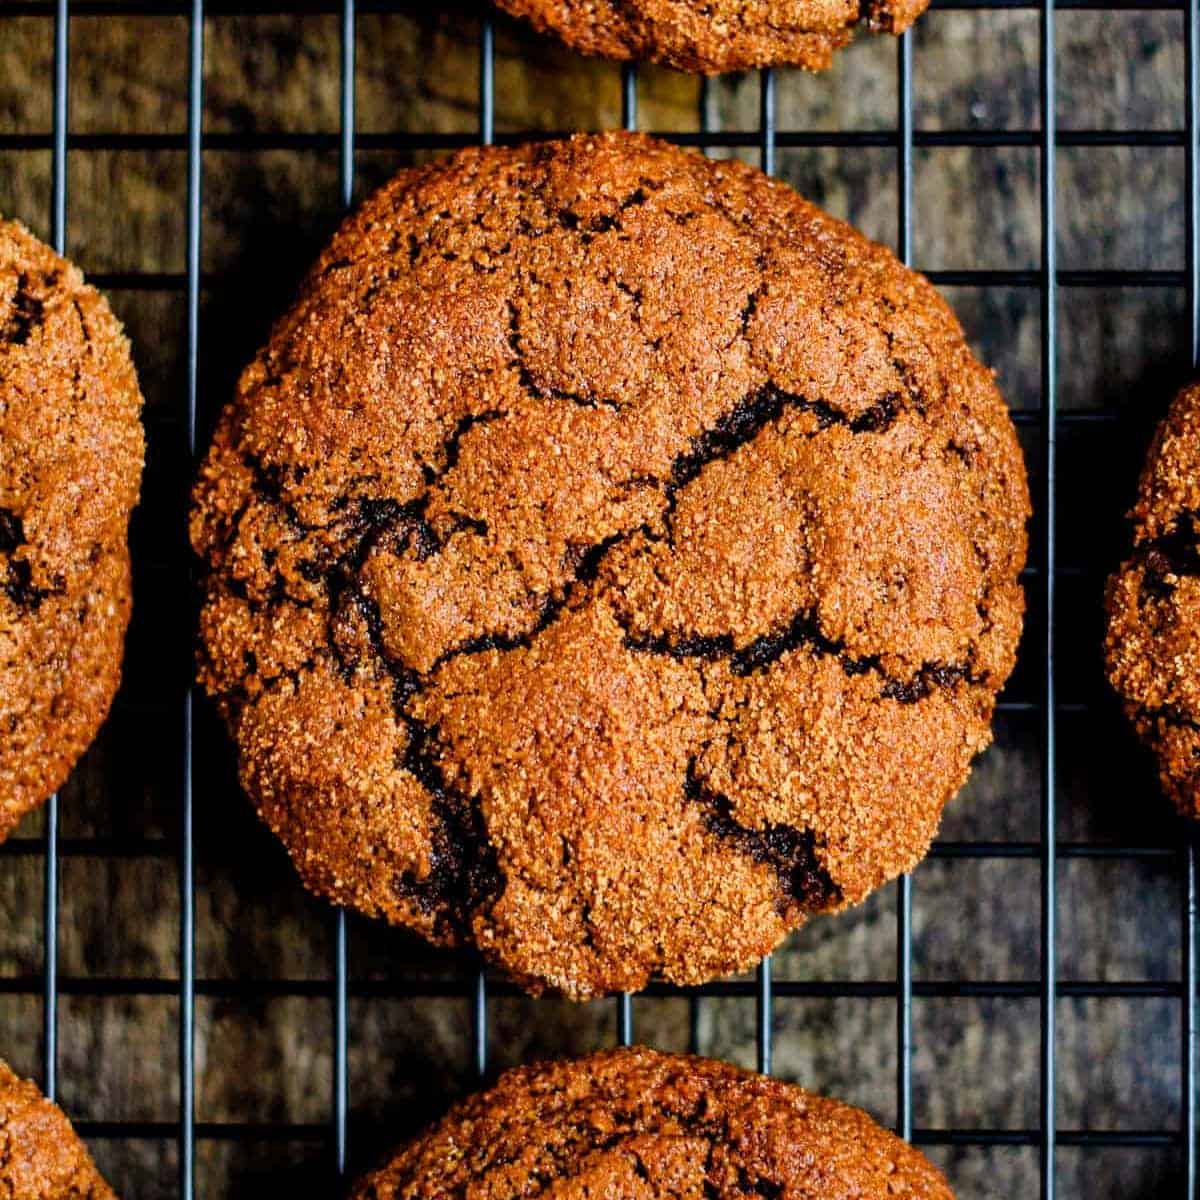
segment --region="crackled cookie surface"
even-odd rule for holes
[[[33,1083],[21,1079],[0,1059],[0,1195],[7,1200],[115,1200],[114,1194],[99,1174],[89,1154],[60,1109],[44,1098]]]
[[[971,357],[954,317],[925,280],[763,174],[627,134],[473,152],[396,177],[340,229],[224,412],[196,489],[192,534],[205,574],[200,673],[236,738],[243,784],[313,890],[448,943],[472,943],[532,989],[549,985],[576,997],[643,985],[651,975],[692,983],[750,965],[810,913],[846,906],[918,861],[988,734],[995,693],[1011,670],[1021,619],[1027,489],[1015,433],[990,374]]]
[[[142,462],[141,399],[126,340],[106,301],[84,281],[79,271],[15,223],[0,221],[0,839],[61,784],[104,720],[119,680],[123,640],[131,606],[127,526],[140,484]]]
[[[851,41],[857,29],[900,34],[928,7],[928,0],[712,0],[706,3],[695,0],[495,0],[501,9],[528,20],[542,32],[553,34],[578,51],[621,60],[641,60],[657,62],[683,70],[709,74],[775,65],[791,65],[813,70],[827,69],[835,51]]]
[[[1177,394],[1150,447],[1132,514],[1134,536],[1132,555],[1108,581],[1106,659],[1109,677],[1137,731],[1157,757],[1163,787],[1184,815],[1200,818],[1200,385],[1194,383]]]
[[[855,1108],[719,1062],[688,1056],[660,1054],[640,1047],[511,1070],[491,1090],[468,1099],[357,1185],[350,1200],[415,1200],[419,1197],[509,1197],[535,1194],[569,1200],[601,1196],[672,1200],[775,1196],[820,1197],[824,1200],[953,1200],[945,1179],[923,1156]]]

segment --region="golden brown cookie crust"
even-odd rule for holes
[[[859,1110],[788,1084],[699,1057],[663,1054],[638,1047],[511,1070],[492,1089],[469,1098],[356,1186],[350,1200],[410,1200],[472,1196],[480,1200],[536,1194],[562,1200],[614,1195],[635,1200],[709,1200],[715,1197],[770,1196],[819,1197],[824,1200],[954,1200],[946,1181],[927,1159]]]
[[[522,148],[472,150],[392,180],[339,230],[224,413],[195,491],[192,539],[205,571],[200,674],[237,740],[242,782],[314,891],[447,943],[471,943],[533,989],[548,985],[576,997],[641,986],[653,975],[691,984],[750,965],[806,916],[850,904],[920,859],[988,733],[995,694],[1011,670],[1021,622],[1027,490],[1016,434],[990,374],[971,357],[954,317],[929,284],[880,248],[750,167],[708,160],[638,135],[599,135]]]
[[[1156,754],[1163,788],[1185,816],[1200,817],[1200,508],[1200,383],[1184,387],[1173,401],[1150,446],[1131,517],[1133,524],[1133,553],[1107,581],[1108,628],[1105,647],[1108,676],[1139,736]]]
[[[0,1059],[0,1196],[7,1200],[115,1200],[115,1195],[99,1174],[87,1150],[60,1109],[44,1098],[33,1082],[22,1080]]]
[[[131,605],[127,526],[140,484],[144,442],[139,417],[142,401],[126,340],[105,299],[83,281],[81,273],[16,223],[0,221],[0,841],[22,816],[59,787],[102,723],[119,682],[123,640]]]
[[[709,74],[777,65],[792,65],[815,71],[829,68],[835,51],[850,42],[859,27],[875,32],[902,33],[928,7],[928,0],[711,0],[702,4],[699,0],[495,0],[500,9],[529,21],[541,32],[555,35],[577,51],[620,60],[653,61],[683,70]]]

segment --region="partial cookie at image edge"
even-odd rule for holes
[[[717,1061],[636,1047],[511,1069],[490,1089],[460,1102],[441,1121],[396,1152],[352,1189],[349,1200],[399,1200],[421,1196],[522,1195],[532,1183],[561,1200],[578,1200],[599,1194],[656,1198],[819,1195],[825,1200],[954,1200],[945,1178],[924,1156],[856,1108]]]

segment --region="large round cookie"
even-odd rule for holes
[[[0,1195],[7,1200],[115,1200],[114,1194],[99,1174],[87,1150],[60,1109],[44,1098],[33,1083],[22,1080],[0,1059]]]
[[[17,224],[0,221],[0,840],[33,808],[60,785],[103,721],[119,681],[123,639],[131,604],[127,525],[139,488],[143,454],[140,395],[126,340],[106,301],[82,279],[80,272]]]
[[[204,568],[201,676],[237,739],[242,782],[314,891],[450,943],[472,942],[531,988],[548,984],[576,997],[642,985],[653,974],[689,984],[751,964],[812,911],[839,909],[917,863],[988,732],[995,693],[1010,671],[1021,620],[1027,490],[1016,436],[990,373],[971,357],[954,317],[924,278],[762,173],[626,134],[472,152],[395,178],[340,229],[224,412],[196,489],[192,536]]]
[[[1193,384],[1177,394],[1150,447],[1133,511],[1133,554],[1107,582],[1108,627],[1105,650],[1108,675],[1139,735],[1157,755],[1163,787],[1185,816],[1200,817],[1200,514],[1200,384]]]
[[[635,1048],[508,1071],[495,1087],[458,1105],[439,1123],[398,1152],[352,1191],[350,1200],[415,1200],[419,1197],[510,1197],[534,1194],[569,1200],[601,1196],[638,1198],[817,1197],[826,1200],[953,1200],[946,1181],[927,1159],[857,1109],[716,1061]]]
[[[875,32],[903,33],[928,5],[928,0],[869,0],[864,4],[840,0],[535,0],[495,0],[501,9],[529,20],[540,31],[553,34],[578,51],[621,60],[649,60],[684,70],[709,74],[775,65],[793,65],[816,71],[829,68],[834,51],[849,43],[860,26]]]

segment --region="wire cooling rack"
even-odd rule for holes
[[[1108,420],[1110,412],[1061,412],[1058,403],[1058,289],[1162,286],[1186,288],[1192,364],[1200,360],[1200,199],[1197,130],[1200,0],[1184,6],[1186,105],[1184,130],[1058,131],[1054,104],[1056,10],[1177,8],[1162,0],[938,0],[937,8],[1032,9],[1039,13],[1041,126],[1033,130],[915,131],[911,34],[899,39],[897,58],[897,123],[893,130],[800,132],[778,128],[775,73],[760,72],[758,129],[671,134],[673,140],[706,148],[757,148],[764,170],[774,172],[778,148],[876,146],[894,150],[898,163],[897,238],[901,258],[912,262],[914,149],[925,146],[1026,146],[1040,153],[1040,267],[1033,270],[964,270],[929,272],[944,285],[1037,288],[1041,302],[1041,401],[1039,409],[1014,414],[1040,441],[1045,464],[1034,506],[1041,511],[1027,581],[1033,603],[1024,652],[1039,665],[1038,694],[1033,701],[1002,700],[1000,710],[1036,712],[1040,719],[1041,779],[1040,841],[1031,842],[940,841],[931,852],[936,859],[1029,859],[1040,866],[1040,973],[1037,981],[996,983],[961,980],[913,982],[912,882],[906,876],[895,885],[896,979],[876,983],[774,979],[769,957],[752,981],[725,981],[687,992],[652,987],[651,993],[689,995],[694,1027],[699,997],[743,997],[756,1005],[757,1061],[762,1072],[773,1068],[773,1005],[779,996],[869,997],[895,1000],[896,1123],[899,1134],[921,1145],[1037,1146],[1041,1197],[1056,1195],[1056,1150],[1061,1147],[1166,1148],[1179,1155],[1181,1195],[1195,1200],[1197,1167],[1196,992],[1196,887],[1194,846],[1101,844],[1058,841],[1056,815],[1058,723],[1067,705],[1056,701],[1056,582],[1061,574],[1055,536],[1057,493],[1056,448],[1059,431],[1079,420]],[[478,134],[356,134],[355,58],[357,14],[396,7],[376,0],[267,4],[220,0],[5,0],[5,14],[44,18],[54,23],[53,133],[0,135],[0,149],[50,149],[52,168],[51,230],[56,249],[67,250],[67,151],[74,146],[184,150],[187,158],[185,272],[149,282],[185,296],[186,444],[192,461],[203,448],[197,444],[201,342],[202,151],[239,147],[240,134],[203,131],[205,15],[268,11],[340,14],[340,127],[337,133],[260,135],[258,145],[336,150],[340,157],[339,202],[348,207],[354,194],[356,149],[441,149],[496,138],[495,33],[485,18],[479,37]],[[272,1136],[327,1140],[337,1171],[344,1174],[348,1156],[350,996],[375,994],[371,984],[350,978],[346,918],[337,913],[328,983],[284,984],[281,993],[329,997],[333,1079],[329,1125],[305,1126],[196,1121],[196,996],[216,993],[239,994],[238,987],[197,980],[193,765],[199,758],[191,692],[182,701],[177,789],[181,820],[178,845],[154,840],[112,853],[178,856],[180,885],[180,965],[179,979],[59,979],[59,859],[105,852],[94,840],[59,838],[56,801],[49,804],[44,836],[10,840],[3,856],[44,855],[44,969],[40,978],[0,979],[3,991],[41,994],[44,1006],[44,1088],[52,1097],[57,1089],[59,997],[64,994],[175,994],[179,1003],[179,1114],[177,1123],[80,1122],[88,1138],[135,1137],[178,1139],[179,1196],[194,1197],[198,1141]],[[1040,1121],[1034,1129],[916,1128],[913,1118],[913,998],[1020,996],[1040,1001]],[[1115,1130],[1058,1127],[1056,1119],[1056,998],[1166,997],[1180,1002],[1180,1125],[1171,1129]],[[1186,270],[1059,270],[1056,259],[1055,161],[1058,146],[1182,147],[1186,168]],[[1088,982],[1057,979],[1056,886],[1059,860],[1179,860],[1181,977],[1175,982]],[[72,134],[69,129],[68,26],[72,15],[182,15],[189,21],[186,134]],[[434,998],[466,992],[471,1002],[474,1067],[482,1077],[489,1069],[489,995],[506,988],[481,972],[461,987],[434,984],[388,985],[387,994]],[[638,128],[638,76],[629,66],[622,73],[622,121],[627,128]],[[615,999],[618,1037],[625,1044],[637,1036],[637,999],[626,994]],[[144,276],[115,273],[93,277],[105,289],[147,286]]]

